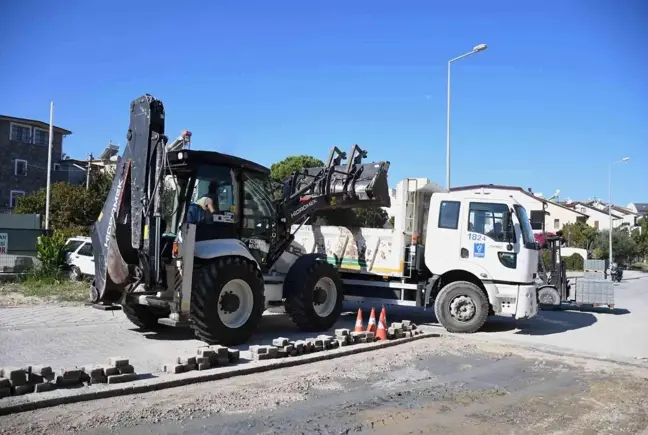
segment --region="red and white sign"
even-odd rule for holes
[[[7,254],[8,248],[8,234],[6,233],[0,233],[0,254]]]

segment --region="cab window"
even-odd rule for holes
[[[236,223],[237,192],[235,174],[230,168],[221,166],[201,166],[197,171],[195,185],[193,192],[191,204],[189,206],[188,221],[192,223],[198,223],[202,222],[209,223],[217,222]]]
[[[513,228],[512,223],[509,217],[509,207],[505,204],[470,202],[469,214],[468,231],[482,234],[498,242],[505,242],[511,239]]]
[[[270,239],[272,231],[272,227],[275,221],[274,190],[270,180],[267,175],[254,173],[243,173],[243,180],[244,202],[242,209],[243,229],[243,237],[258,237],[266,239]]]

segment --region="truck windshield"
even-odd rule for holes
[[[519,221],[523,237],[523,241],[526,248],[535,248],[536,244],[529,218],[525,208],[520,205],[514,205],[517,217]]]

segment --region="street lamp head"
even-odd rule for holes
[[[623,157],[625,158],[621,159],[622,162],[626,162],[630,160],[630,158],[628,157]]]
[[[478,52],[483,51],[487,49],[487,44],[479,44],[473,48],[473,52]]]

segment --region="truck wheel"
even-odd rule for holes
[[[190,324],[197,338],[209,344],[238,345],[246,342],[255,331],[265,309],[264,284],[262,275],[254,263],[240,257],[216,258],[208,263],[198,264],[194,267],[192,286],[190,316]]]
[[[343,299],[343,284],[335,267],[315,255],[305,255],[298,258],[289,271],[284,284],[285,308],[294,323],[303,331],[321,331],[329,329],[334,325],[342,311]]]
[[[152,307],[131,302],[127,302],[122,306],[122,310],[130,322],[142,330],[152,331],[161,329],[165,326],[158,323],[158,319],[168,317],[169,311],[162,308]]]
[[[441,289],[435,300],[434,308],[436,317],[438,321],[448,332],[455,333],[473,333],[478,331],[485,323],[489,312],[489,302],[487,297],[481,289],[476,285],[470,282],[464,281],[458,281],[449,284]]]
[[[82,274],[80,270],[77,266],[71,266],[68,272],[68,277],[71,281],[76,282],[80,281],[82,278]]]
[[[544,310],[555,310],[560,304],[560,296],[556,288],[547,286],[549,287],[543,287],[538,290],[538,297],[539,307]]]

